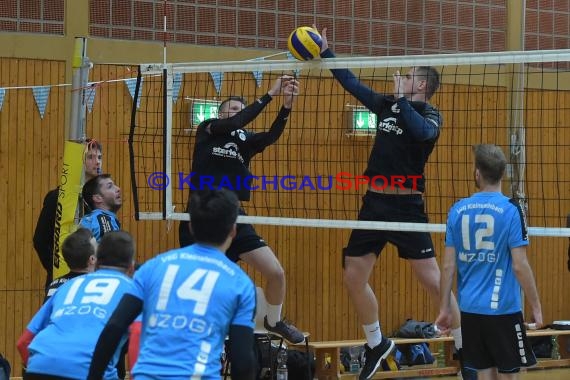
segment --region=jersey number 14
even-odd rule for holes
[[[207,310],[214,287],[219,277],[220,273],[216,271],[201,269],[195,269],[174,292],[179,299],[195,301],[196,303],[193,310],[194,314],[201,316],[205,315]],[[180,266],[172,264],[167,267],[160,289],[158,301],[156,306],[156,310],[162,311],[166,310],[169,298],[170,298],[174,282]],[[201,282],[201,287],[196,286]]]

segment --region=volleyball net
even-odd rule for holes
[[[255,224],[443,232],[448,210],[454,202],[477,191],[473,178],[472,146],[483,142],[500,145],[509,160],[502,191],[508,196],[520,199],[527,210],[529,234],[541,236],[570,236],[570,229],[566,227],[566,217],[570,210],[570,50],[485,53],[388,57],[337,58],[304,62],[286,60],[262,59],[243,62],[205,62],[181,64],[141,64],[134,97],[129,142],[131,157],[131,174],[137,219],[187,220],[186,206],[192,186],[190,182],[193,150],[197,125],[205,119],[216,116],[220,102],[230,96],[241,96],[251,103],[266,93],[277,78],[283,75],[296,75],[300,84],[300,94],[296,100],[284,132],[278,141],[252,160],[251,201],[243,204],[249,215],[238,220]],[[332,77],[329,69],[348,68],[365,84],[380,93],[393,94],[393,73],[398,70],[404,74],[411,66],[435,66],[441,75],[441,86],[430,101],[441,113],[444,121],[439,139],[425,169],[426,187],[424,196],[430,223],[426,224],[357,221],[358,210],[368,185],[362,174],[366,168],[377,125],[376,115],[367,110]],[[282,99],[278,95],[246,129],[255,132],[268,131],[282,104]],[[234,147],[228,146],[219,154],[237,154]]]

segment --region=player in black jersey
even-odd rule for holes
[[[424,167],[439,137],[442,120],[440,112],[427,102],[439,87],[439,73],[431,66],[419,66],[411,69],[403,76],[397,71],[394,75],[394,95],[381,94],[362,84],[349,69],[333,69],[332,73],[342,86],[378,117],[377,132],[364,175],[371,179],[358,216],[359,220],[378,221],[427,223],[428,219],[424,208],[423,193],[425,189]],[[365,353],[366,360],[359,379],[370,379],[384,360],[394,350],[394,343],[381,334],[378,312],[378,302],[373,290],[368,282],[378,256],[388,242],[396,245],[400,257],[408,260],[417,278],[435,300],[439,301],[440,281],[440,272],[435,256],[433,244],[429,233],[368,230],[353,230],[343,253],[344,283],[365,332],[367,341]],[[458,350],[462,348],[459,311],[454,298],[452,308],[454,317],[452,333]],[[328,48],[326,29],[322,30],[321,58],[332,58],[335,54]]]
[[[57,204],[59,193],[59,186],[46,194],[35,229],[33,239],[33,245],[39,259],[47,274],[45,285],[46,295],[53,278],[54,234]],[[86,139],[86,148],[84,158],[85,181],[95,177],[101,173],[102,157],[102,145],[96,139]]]
[[[252,175],[249,166],[251,159],[270,145],[276,142],[283,132],[294,102],[299,92],[298,81],[290,76],[283,76],[276,80],[269,92],[246,107],[244,99],[232,96],[220,104],[218,118],[205,120],[197,128],[190,181],[192,189],[198,190],[206,186],[215,188],[224,187],[236,192],[240,201],[249,201],[250,195],[251,181],[244,183],[244,179]],[[285,275],[281,265],[273,252],[250,224],[238,224],[236,236],[226,254],[232,260],[236,262],[241,259],[262,273],[266,281],[264,290],[267,301],[267,314],[264,321],[265,329],[281,336],[292,343],[301,343],[304,339],[303,335],[295,326],[281,319],[281,310],[285,295]],[[279,94],[283,95],[283,105],[268,131],[257,133],[246,130],[245,126],[255,119],[273,98]],[[179,228],[179,240],[182,247],[192,244],[194,240],[189,231],[188,222],[181,222]],[[240,215],[245,215],[244,209],[240,208]]]

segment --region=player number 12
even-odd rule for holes
[[[494,233],[494,218],[492,215],[482,214],[478,214],[474,216],[474,222],[483,225],[477,227],[474,232],[475,240],[475,250],[494,250],[495,246],[493,240],[484,240],[485,238],[492,237]],[[471,236],[470,215],[462,215],[462,232],[463,248],[467,251],[471,251]]]

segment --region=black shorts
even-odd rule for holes
[[[252,224],[237,224],[237,234],[226,253],[227,257],[234,262],[239,261],[239,256],[244,253],[263,247],[267,246],[267,243],[259,236],[257,234]],[[195,241],[189,229],[189,222],[184,221],[179,224],[179,242],[181,247],[184,247],[193,244]],[[241,207],[239,210],[239,215],[247,215]]]
[[[536,364],[536,358],[527,338],[522,312],[504,315],[485,315],[461,312],[461,326],[463,345],[463,356],[466,367],[481,370],[496,367],[499,373],[514,373],[519,372],[521,367],[527,367]]]
[[[381,230],[352,230],[348,244],[343,251],[343,256],[362,256],[372,252],[378,256],[388,241],[398,247],[398,256],[405,259],[422,259],[436,257],[431,235],[427,232],[387,231]],[[363,203],[358,216],[358,220],[372,221],[428,223],[428,218],[424,210],[424,203],[422,195],[404,195],[382,194],[368,191],[363,198]]]

